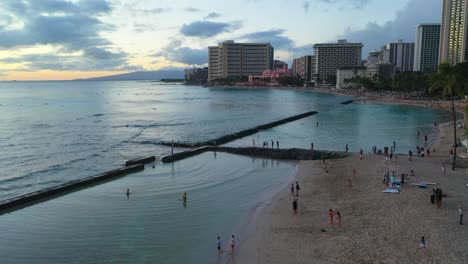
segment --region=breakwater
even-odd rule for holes
[[[126,174],[144,170],[144,165],[140,163],[135,165],[128,166],[85,178],[76,180],[52,187],[41,190],[0,201],[0,214],[3,213],[25,207],[54,198],[79,189],[120,177]]]
[[[345,105],[350,104],[354,102],[354,100],[349,100],[341,102],[341,104]]]
[[[348,155],[343,152],[317,150],[299,149],[295,148],[289,149],[258,148],[254,147],[239,148],[225,147],[205,146],[197,149],[189,150],[163,157],[162,162],[166,163],[178,161],[209,151],[218,152],[224,152],[232,154],[242,155],[254,157],[282,160],[311,160],[334,159],[344,158]]]
[[[163,141],[160,143],[161,145],[178,147],[187,148],[196,148],[204,146],[216,146],[228,143],[235,140],[251,135],[258,133],[259,131],[268,129],[287,123],[294,121],[317,114],[318,112],[314,111],[310,111],[297,115],[279,120],[265,124],[252,128],[223,136],[218,138],[206,141],[189,143],[191,142],[175,142]]]

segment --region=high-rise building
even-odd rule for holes
[[[414,63],[413,71],[427,71],[436,72],[438,67],[439,48],[440,38],[440,24],[422,24],[417,26],[417,30],[415,46]]]
[[[380,51],[372,51],[370,52],[369,53],[367,59],[365,63],[365,66],[374,65],[379,63],[380,61]]]
[[[273,63],[273,69],[283,69],[284,67],[285,65],[287,69],[288,68],[288,64],[286,62],[278,60],[274,60]]]
[[[214,46],[208,47],[209,55],[208,63],[209,63],[208,77],[209,81],[221,78],[225,78],[242,79],[242,77],[246,78],[250,75],[260,75],[264,70],[273,68],[273,62],[274,50],[270,43],[236,43],[233,41],[226,41]]]
[[[447,62],[453,65],[463,62],[468,61],[468,0],[443,0],[443,7],[442,21],[440,43],[439,63]]]
[[[315,73],[314,71],[315,78],[318,78],[323,81],[330,77],[336,77],[337,71],[340,68],[346,66],[361,66],[362,49],[363,45],[362,43],[349,43],[345,40],[340,40],[336,43],[330,43],[316,44],[314,45],[315,57]]]
[[[397,42],[393,43],[389,43],[383,51],[384,57],[382,63],[389,63],[393,64],[396,72],[402,72],[413,71],[414,65],[414,53],[415,43],[406,43],[401,40],[397,40]],[[388,58],[384,55],[388,54]]]
[[[315,70],[315,56],[307,55],[309,56],[304,56],[293,60],[293,64],[292,69],[293,76],[298,76],[304,80],[305,82],[309,82],[312,80],[312,76]]]

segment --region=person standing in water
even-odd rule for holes
[[[231,237],[230,243],[231,249],[231,253],[234,254],[235,244],[235,238],[233,234]]]
[[[299,195],[299,193],[300,187],[298,181],[296,181],[296,197],[300,196]]]
[[[219,236],[217,238],[217,244],[216,242],[219,255],[221,253],[223,253],[223,251],[221,247],[222,247],[222,242]]]
[[[313,150],[314,149],[314,145],[312,141],[311,143],[311,149]]]
[[[277,147],[278,150],[279,148],[279,141],[276,141]]]
[[[127,198],[129,198],[130,193],[129,189],[127,189],[126,194]]]
[[[185,191],[182,196],[183,201],[186,202],[187,198],[187,194]]]
[[[345,148],[345,152],[348,152],[348,144],[346,144]]]

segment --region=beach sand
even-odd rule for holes
[[[325,172],[321,161],[300,161],[297,179],[301,185],[298,214],[294,214],[292,208],[292,197],[288,187],[277,194],[264,208],[256,220],[255,231],[251,238],[241,244],[233,263],[406,263],[468,263],[468,229],[458,223],[458,204],[468,208],[468,189],[464,185],[468,182],[468,178],[465,168],[451,171],[449,163],[446,167],[446,174],[442,175],[441,162],[448,159],[448,152],[452,142],[452,133],[450,124],[439,125],[440,132],[439,138],[433,147],[437,151],[429,158],[414,158],[411,163],[406,156],[399,156],[397,162],[386,163],[382,155],[365,155],[363,160],[359,160],[359,156],[354,154],[348,158],[328,162],[329,172]],[[384,172],[394,170],[396,175],[414,170],[415,176],[410,178],[399,194],[389,194],[381,192],[386,188],[382,182]],[[441,188],[446,197],[442,201],[442,207],[438,209],[430,203],[431,186],[424,190],[409,184],[422,181],[439,183],[433,188]],[[342,226],[329,224],[328,212],[330,208],[342,214]],[[423,235],[426,239],[429,249],[419,249],[419,242]],[[352,188],[348,187],[348,177],[352,178]],[[352,176],[354,167],[357,171],[357,177]]]

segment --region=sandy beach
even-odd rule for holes
[[[328,162],[328,174],[320,161],[300,161],[297,179],[301,185],[298,214],[294,214],[292,208],[293,199],[288,187],[277,194],[264,208],[257,219],[254,235],[240,246],[234,263],[437,263],[468,263],[468,229],[458,223],[458,205],[468,208],[468,188],[464,187],[468,181],[468,177],[465,169],[450,170],[450,165],[446,166],[446,173],[442,175],[441,163],[447,160],[452,139],[451,125],[447,123],[439,126],[440,134],[433,147],[437,151],[430,157],[415,157],[411,163],[404,155],[399,156],[397,161],[386,163],[382,155],[365,155],[362,161],[356,153],[347,158]],[[381,192],[386,188],[382,182],[385,171],[395,171],[396,176],[402,173],[410,174],[410,170],[414,170],[415,176],[409,178],[399,194],[390,194]],[[439,210],[430,201],[431,187],[440,188],[447,197],[442,198],[442,206]],[[329,223],[328,212],[330,208],[342,214],[342,226]],[[438,185],[429,185],[426,189],[410,186],[419,182],[434,182]],[[428,249],[419,249],[419,241],[424,235],[428,244]],[[348,187],[348,178],[352,179],[352,187]],[[357,169],[357,175],[353,177],[353,169]]]

